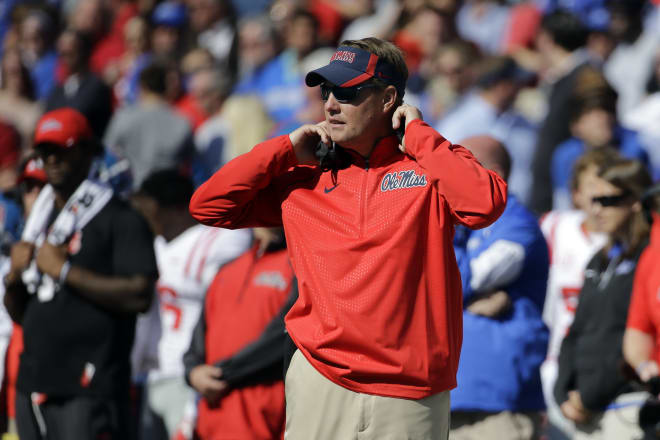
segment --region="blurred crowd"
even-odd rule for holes
[[[45,112],[72,106],[84,115],[105,149],[93,171],[146,217],[156,238],[155,250],[161,278],[170,271],[190,272],[179,260],[166,260],[168,246],[189,227],[185,199],[221,166],[266,139],[325,118],[319,89],[304,86],[304,74],[327,63],[341,40],[374,37],[390,40],[404,51],[410,76],[403,101],[422,109],[425,121],[454,144],[485,135],[506,148],[509,191],[520,205],[534,213],[533,224],[540,225],[545,241],[529,236],[530,249],[548,256],[535,258],[533,266],[544,266],[547,273],[534,275],[534,286],[504,296],[501,305],[466,301],[466,314],[502,323],[517,314],[538,317],[538,324],[524,324],[526,339],[506,338],[516,332],[508,328],[489,348],[520,346],[523,360],[505,360],[526,369],[493,387],[468,371],[459,372],[459,388],[474,378],[482,389],[451,396],[453,409],[468,412],[534,412],[532,432],[559,439],[605,429],[608,409],[635,390],[613,365],[623,360],[623,339],[636,265],[649,240],[650,226],[640,207],[642,195],[660,176],[660,0],[1,0],[0,5],[0,218],[3,264],[7,267],[11,244],[20,239],[27,216],[46,179],[33,145],[36,124]],[[204,296],[220,267],[251,249],[249,236],[224,237],[202,229],[181,248],[199,268],[188,298],[191,317],[182,319],[184,338],[164,348],[150,327],[180,327],[175,315],[177,297],[163,278],[150,312],[140,318],[133,360],[133,384],[148,389],[170,374],[179,377],[176,391],[185,392],[183,357],[205,304]],[[152,428],[153,418],[137,417],[133,431],[146,439],[193,435],[198,394],[182,395],[180,408],[159,411],[166,431]],[[20,328],[6,316],[0,318],[0,352],[6,355],[7,415],[14,418],[12,390],[21,349]],[[293,274],[286,273],[282,279],[262,279],[282,292],[242,344],[248,344],[285,305]],[[489,357],[470,356],[470,337],[498,333],[467,316],[462,364],[476,362],[488,369]],[[461,231],[457,231],[457,255],[474,274],[484,259]],[[523,281],[530,268],[521,261],[506,282]],[[191,384],[199,393],[216,401],[227,392]],[[166,177],[185,176],[189,183],[168,187]],[[510,253],[513,263],[520,250],[499,244],[499,252]],[[145,395],[143,403],[159,414],[158,401]],[[639,433],[625,430],[605,438],[632,438]],[[493,383],[508,363],[489,369]],[[611,304],[589,296],[611,291]],[[235,344],[219,356],[225,360],[242,347]],[[468,290],[488,281],[474,279],[463,286]],[[277,238],[262,239],[257,231],[255,242],[279,243]],[[179,198],[169,199],[163,188],[171,189]],[[638,404],[620,403],[618,408],[640,408]],[[191,383],[190,367],[186,365],[185,379]],[[644,362],[628,359],[634,369]],[[602,381],[585,385],[588,376]],[[530,292],[524,306],[515,306]],[[579,308],[583,296],[592,300]],[[192,255],[203,247],[204,257]],[[580,359],[587,354],[599,362]]]

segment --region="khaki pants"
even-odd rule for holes
[[[286,408],[286,421],[285,440],[292,440],[432,440],[444,440],[448,439],[449,417],[449,391],[418,400],[413,400],[385,397],[353,392],[333,383],[315,370],[304,357],[300,351],[296,349],[285,378]]]
[[[449,438],[453,440],[486,440],[490,439],[505,440],[534,440],[540,438],[542,415],[538,412],[532,412],[526,413],[505,411],[497,413],[455,411],[451,415],[451,428]]]

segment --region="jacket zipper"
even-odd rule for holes
[[[368,157],[365,161],[364,176],[362,182],[361,200],[360,213],[360,228],[359,235],[361,239],[364,235],[364,231],[366,227],[366,207],[367,187],[369,171],[369,161]]]

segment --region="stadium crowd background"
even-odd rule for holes
[[[340,41],[373,36],[393,41],[404,51],[410,75],[404,101],[421,108],[425,120],[453,143],[483,133],[502,141],[512,158],[509,190],[538,215],[576,208],[573,166],[583,153],[608,146],[644,164],[655,181],[660,172],[660,2],[637,0],[227,0],[3,0],[0,4],[0,198],[3,254],[20,237],[25,199],[44,177],[33,169],[32,135],[42,113],[65,105],[79,109],[106,148],[100,172],[124,197],[130,197],[154,171],[176,168],[199,185],[227,161],[265,139],[291,131],[302,124],[324,120],[319,88],[305,88],[304,73],[327,63]],[[7,315],[0,319],[3,356],[12,333],[12,323]]]

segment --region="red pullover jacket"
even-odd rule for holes
[[[205,358],[207,365],[230,357],[258,338],[265,328],[278,313],[288,298],[294,276],[285,249],[269,252],[257,257],[257,246],[254,247],[232,262],[221,268],[207,291],[204,310],[205,330]],[[282,438],[285,424],[284,382],[280,381],[264,382],[234,388],[223,398],[217,408],[210,408],[205,398],[199,401],[196,431],[201,439],[208,440],[241,439],[264,440]]]
[[[650,236],[650,243],[644,250],[637,265],[631,297],[631,301],[628,312],[627,327],[635,329],[650,335],[655,342],[651,359],[660,364],[660,272],[657,267],[660,260],[660,214],[654,213]]]
[[[310,363],[329,380],[353,391],[385,396],[419,399],[454,387],[462,340],[462,300],[461,283],[452,243],[456,222],[472,228],[485,227],[497,219],[506,204],[506,183],[493,172],[483,168],[469,151],[446,140],[420,119],[409,123],[405,135],[407,155],[400,153],[396,136],[381,139],[367,161],[355,153],[350,167],[338,171],[334,180],[331,172],[323,172],[317,167],[298,165],[289,137],[284,135],[262,143],[224,166],[196,191],[190,203],[191,215],[204,224],[228,228],[260,226],[284,224],[290,258],[298,278],[299,298],[286,317],[286,326],[294,342]]]

